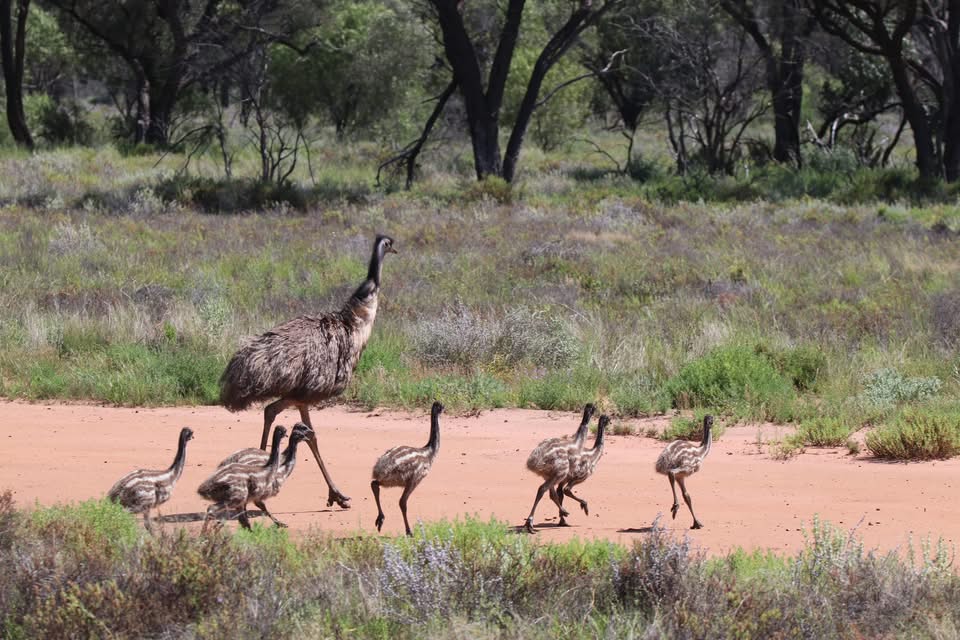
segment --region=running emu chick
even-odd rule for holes
[[[218,468],[212,475],[199,486],[197,494],[214,503],[208,507],[201,532],[206,531],[210,517],[222,519],[228,511],[240,511],[238,521],[244,528],[251,529],[246,509],[248,503],[262,498],[269,492],[278,470],[280,442],[286,434],[286,429],[282,426],[277,426],[274,430],[271,451],[267,462],[262,465],[247,465],[235,463]]]
[[[658,473],[667,475],[673,494],[673,504],[671,508],[672,516],[675,520],[679,507],[675,486],[675,482],[679,484],[684,499],[693,518],[691,529],[699,529],[703,526],[694,513],[690,496],[685,487],[685,479],[699,470],[711,447],[712,437],[713,416],[707,414],[704,418],[703,427],[703,439],[700,445],[684,440],[677,440],[669,444],[657,459],[655,468]]]
[[[168,500],[184,469],[186,457],[186,443],[193,438],[193,430],[185,427],[180,431],[177,450],[172,466],[165,470],[136,470],[126,475],[114,484],[108,493],[109,499],[120,504],[131,513],[142,513],[146,529],[152,532],[152,524],[149,515],[150,509],[157,508]]]
[[[371,334],[378,307],[382,263],[386,253],[397,253],[389,236],[378,235],[375,240],[366,279],[339,311],[313,316],[302,316],[281,324],[254,338],[233,356],[220,379],[221,403],[230,411],[244,410],[253,403],[278,398],[264,407],[264,420],[260,448],[265,450],[270,427],[277,416],[288,407],[298,407],[302,422],[312,428],[308,408],[340,395],[347,385]],[[329,474],[319,453],[317,438],[314,432],[307,441],[328,486],[327,507],[336,502],[341,508],[349,508],[349,498],[338,489]]]
[[[557,485],[557,492],[562,504],[563,496],[567,496],[578,502],[585,515],[589,515],[588,503],[574,494],[571,488],[586,481],[594,472],[604,449],[604,435],[610,420],[607,415],[602,415],[599,420],[597,433],[594,445],[592,449],[580,452],[571,458],[568,475]],[[567,526],[564,516],[560,515],[559,526]]]
[[[431,426],[429,440],[425,447],[419,448],[404,446],[392,447],[378,459],[373,468],[371,487],[376,502],[378,513],[375,524],[380,532],[385,518],[379,499],[380,487],[404,487],[399,502],[407,536],[412,535],[407,516],[407,504],[409,496],[429,472],[439,450],[439,417],[444,407],[440,402],[434,402],[431,411]]]
[[[278,520],[266,507],[264,500],[278,494],[283,485],[295,469],[297,448],[300,442],[309,438],[313,433],[313,429],[301,422],[297,422],[293,427],[287,447],[282,454],[278,469],[268,492],[253,500],[254,504],[270,518],[277,527],[288,527],[285,523]],[[248,448],[236,452],[219,463],[218,467],[222,467],[232,464],[238,464],[250,466],[264,466],[269,459],[269,454],[263,450],[254,448]]]
[[[551,499],[559,508],[561,519],[569,514],[562,506],[562,499],[556,491],[556,486],[569,474],[571,457],[579,454],[582,450],[589,423],[595,411],[594,404],[587,403],[584,408],[582,420],[572,439],[560,438],[551,438],[540,443],[531,453],[526,462],[527,468],[542,477],[544,481],[539,488],[531,511],[525,522],[525,530],[534,534],[533,521],[535,510],[544,493],[548,491]]]

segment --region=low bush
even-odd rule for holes
[[[866,445],[869,451],[878,458],[904,460],[944,459],[960,454],[960,411],[956,408],[921,407],[904,409],[893,417],[891,421],[867,434]]]
[[[705,356],[686,365],[665,385],[674,407],[682,409],[698,407],[714,407],[725,410],[758,412],[760,417],[776,419],[782,416],[784,408],[792,403],[795,396],[793,385],[772,365],[769,359],[759,354],[751,346],[731,345],[717,348]]]

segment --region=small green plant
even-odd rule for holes
[[[821,417],[802,421],[799,426],[796,436],[804,445],[819,447],[832,447],[843,446],[851,433],[851,429],[846,419],[831,417]]]
[[[670,426],[659,435],[660,439],[666,441],[681,439],[696,441],[702,440],[704,434],[703,427],[704,417],[713,412],[703,409],[697,409],[692,417],[676,416],[671,419]],[[717,440],[723,433],[722,421],[715,418],[714,425],[712,429],[712,437]]]
[[[942,381],[936,377],[904,377],[897,369],[887,368],[878,370],[867,377],[864,382],[864,390],[862,396],[865,401],[876,406],[889,408],[905,402],[913,402],[929,400],[938,394],[942,386]]]
[[[795,395],[793,385],[776,370],[769,360],[751,348],[739,345],[730,345],[713,350],[705,356],[684,366],[679,373],[667,382],[666,387],[675,407],[686,408],[710,406],[758,415],[762,417],[778,417],[773,415],[792,402]]]
[[[928,408],[906,408],[894,417],[890,422],[866,435],[866,446],[873,455],[879,458],[906,460],[938,459],[949,458],[960,454],[960,411],[953,409]]]

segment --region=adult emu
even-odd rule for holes
[[[278,398],[264,407],[264,421],[260,448],[265,449],[270,428],[277,415],[289,407],[298,407],[303,424],[313,428],[308,409],[341,394],[349,382],[372,331],[378,307],[382,262],[386,253],[396,253],[392,238],[385,235],[376,235],[367,277],[339,311],[313,316],[302,316],[286,322],[252,339],[233,356],[220,379],[221,403],[230,411],[244,410],[255,402]],[[335,502],[343,508],[349,508],[349,498],[336,487],[320,456],[316,435],[314,431],[306,440],[319,466],[329,490],[327,507]]]

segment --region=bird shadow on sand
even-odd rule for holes
[[[649,533],[653,531],[653,527],[650,526],[636,528],[632,527],[618,529],[617,532],[620,533]]]
[[[163,523],[177,523],[202,522],[206,516],[206,511],[202,512],[193,512],[163,515],[155,519]],[[261,517],[265,516],[264,512],[257,510],[248,510],[247,514],[249,518]],[[236,520],[240,512],[227,515],[223,519],[232,520]]]
[[[576,525],[559,525],[558,523],[546,522],[541,523],[537,523],[533,525],[535,534],[538,530],[550,529],[575,529]],[[525,524],[522,524],[509,527],[508,531],[512,533],[525,534],[531,533],[527,529]]]

